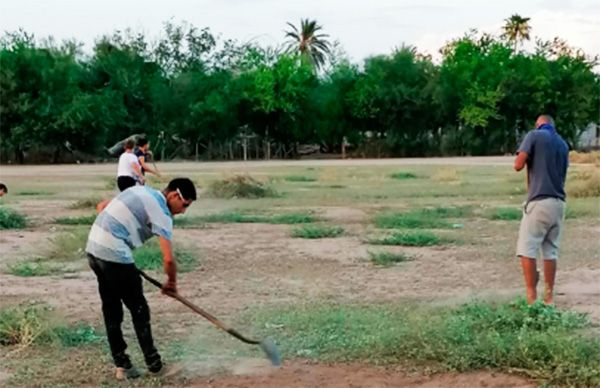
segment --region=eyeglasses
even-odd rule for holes
[[[178,187],[176,190],[176,191],[183,202],[183,207],[186,208],[190,206],[192,202],[186,202],[186,200],[179,189]]]

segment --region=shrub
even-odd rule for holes
[[[0,207],[0,229],[18,229],[25,228],[27,223],[26,217],[18,212],[9,208],[5,207]]]

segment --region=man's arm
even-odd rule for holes
[[[144,170],[154,174],[155,175],[160,177],[161,175],[159,171],[158,170],[151,167],[145,162],[145,156],[139,156],[138,159],[140,163]]]
[[[166,294],[173,293],[177,293],[176,282],[176,263],[173,254],[171,241],[159,235],[159,243],[160,247],[163,257],[163,263],[164,271],[168,278],[167,282],[163,286],[162,291]]]
[[[139,182],[140,182],[143,184],[145,180],[143,175],[141,169],[140,165],[136,162],[132,162],[131,165],[135,173],[138,177]]]
[[[110,202],[112,200],[103,200],[96,205],[96,210],[98,214],[103,211]]]
[[[517,155],[514,162],[514,168],[517,172],[522,170],[526,165],[527,160],[529,156],[527,152],[521,151],[517,153]]]

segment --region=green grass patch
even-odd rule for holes
[[[291,306],[283,310],[262,311],[254,315],[255,326],[278,327],[277,337],[282,353],[294,357],[308,358],[328,362],[366,361],[379,364],[411,363],[431,370],[460,372],[484,369],[512,372],[518,371],[541,382],[570,386],[597,386],[600,382],[600,339],[585,331],[591,324],[585,315],[538,304],[529,307],[523,300],[511,303],[493,304],[474,302],[455,308],[427,308],[392,304],[348,306],[336,305],[315,305]]]
[[[292,213],[273,215],[256,215],[237,212],[225,212],[203,216],[185,217],[175,218],[173,223],[177,226],[184,226],[202,225],[206,223],[257,223],[280,224],[296,224],[309,223],[317,221],[317,217],[310,213]]]
[[[73,270],[65,267],[64,263],[49,262],[39,258],[32,261],[25,261],[16,263],[8,266],[8,273],[16,276],[25,277],[48,276],[62,273],[73,272]]]
[[[44,276],[75,272],[81,269],[86,260],[85,247],[89,230],[88,228],[73,228],[73,230],[59,234],[53,241],[47,253],[44,257],[38,257],[34,259],[22,261],[12,264],[7,267],[7,272],[13,275],[25,277]]]
[[[418,209],[400,213],[383,213],[375,216],[374,223],[378,228],[391,229],[401,228],[440,229],[452,228],[454,224],[446,220],[448,218],[461,218],[470,216],[474,212],[471,206],[462,206],[460,207],[441,207]]]
[[[134,250],[133,254],[136,265],[138,268],[146,270],[158,270],[163,268],[163,257],[158,243],[156,240],[152,240],[141,247]],[[174,252],[178,272],[189,272],[196,268],[198,264],[198,259],[195,255],[188,251],[175,248],[175,254]]]
[[[414,179],[419,177],[416,174],[408,172],[397,172],[390,175],[390,178],[398,180]]]
[[[88,324],[80,322],[69,326],[58,326],[53,329],[53,333],[57,338],[61,345],[65,347],[77,347],[92,343],[95,343],[104,341],[104,337],[92,326]]]
[[[284,179],[285,181],[292,182],[313,182],[317,181],[317,179],[313,177],[304,176],[298,175],[293,175],[291,176],[285,176]]]
[[[0,309],[0,345],[5,346],[13,346],[26,347],[32,345],[45,345],[57,343],[66,347],[80,346],[91,343],[102,341],[103,337],[98,334],[94,327],[84,323],[78,323],[74,325],[66,325],[60,323],[61,319],[51,312],[48,307],[36,305],[20,306],[4,308]]]
[[[112,177],[105,177],[104,180],[104,184],[103,188],[106,190],[113,190],[118,188],[117,186],[117,182],[116,178]]]
[[[61,262],[76,261],[86,258],[85,249],[89,232],[89,228],[85,227],[78,227],[58,235],[53,241],[52,247],[46,259]]]
[[[267,223],[276,224],[298,224],[309,223],[317,221],[319,219],[311,213],[289,213],[287,214],[282,214],[270,216]]]
[[[386,251],[378,252],[369,252],[368,253],[370,260],[374,265],[387,267],[392,266],[396,264],[412,260],[411,257],[403,253],[385,252]]]
[[[92,225],[95,220],[97,215],[93,214],[93,215],[86,216],[68,217],[59,217],[54,220],[55,223],[63,225]]]
[[[503,208],[497,208],[489,211],[486,215],[488,219],[495,220],[500,220],[509,221],[520,220],[522,217],[522,210],[518,208],[505,207]]]
[[[380,214],[376,216],[374,222],[377,227],[386,229],[407,228],[436,229],[434,228],[450,228],[452,224],[442,219],[416,213],[412,213],[402,213]]]
[[[418,214],[423,214],[424,216],[444,218],[463,218],[471,216],[473,213],[473,208],[470,206],[458,206],[454,207],[441,207],[427,208],[414,211],[411,213]]]
[[[18,229],[25,228],[27,224],[26,217],[20,213],[12,209],[5,207],[0,207],[0,230],[7,229]]]
[[[210,184],[208,189],[208,193],[217,198],[224,198],[228,199],[235,198],[245,198],[252,199],[268,197],[276,197],[277,193],[275,190],[266,184],[246,175],[237,175],[232,177],[216,181]]]
[[[579,209],[573,209],[571,208],[567,205],[565,213],[565,218],[567,219],[571,219],[580,218],[588,216],[596,216],[591,212],[589,213],[583,210]]]
[[[381,245],[389,245],[412,246],[431,246],[441,244],[445,241],[432,232],[424,231],[417,231],[413,232],[398,232],[385,236],[374,238],[368,240],[368,244]]]
[[[34,190],[25,190],[17,192],[18,197],[19,196],[36,196],[49,195],[53,194],[53,193],[46,191],[41,191],[43,190],[38,191]]]
[[[324,238],[328,238],[337,237],[343,234],[344,230],[342,227],[325,225],[309,224],[310,225],[305,225],[292,229],[291,236],[295,238],[315,239]]]

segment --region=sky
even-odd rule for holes
[[[387,54],[403,44],[416,46],[420,52],[439,58],[438,50],[447,41],[461,36],[472,28],[499,35],[505,19],[516,13],[524,17],[530,17],[531,35],[546,40],[559,36],[589,55],[600,55],[600,0],[506,0],[502,1],[460,0],[443,1],[429,0],[416,1],[392,0],[149,0],[142,1],[115,0],[0,0],[0,30],[11,31],[21,28],[39,38],[51,36],[59,40],[73,38],[84,43],[84,51],[91,52],[95,38],[130,27],[134,32],[142,32],[150,41],[160,36],[164,21],[178,22],[186,21],[199,28],[209,27],[212,33],[223,38],[274,46],[283,43],[288,21],[298,25],[301,18],[316,19],[333,41],[337,40],[352,61],[359,62],[370,55]]]

